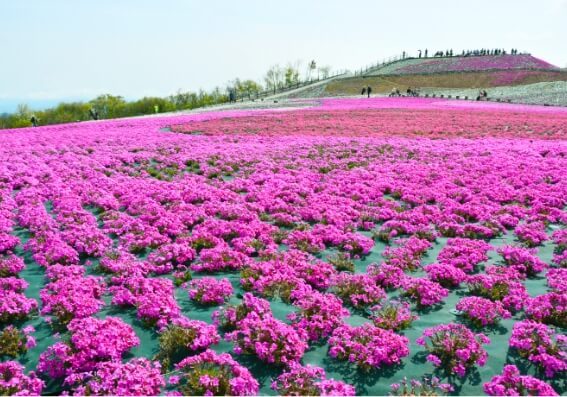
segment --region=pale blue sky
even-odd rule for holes
[[[387,1],[357,0],[342,1],[328,0],[205,0],[199,1],[183,0],[0,0],[0,101],[29,102],[75,98],[89,99],[105,92],[136,99],[145,95],[167,95],[179,90],[196,90],[222,86],[235,77],[261,80],[265,71],[273,64],[315,59],[319,65],[329,64],[335,69],[355,69],[379,59],[407,51],[414,54],[422,47],[430,50],[491,47],[506,48],[516,47],[564,68],[567,62],[567,0],[391,0]]]

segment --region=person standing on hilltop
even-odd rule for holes
[[[370,95],[372,91],[372,88],[369,86],[367,86],[367,94],[368,96],[366,97],[370,98]]]

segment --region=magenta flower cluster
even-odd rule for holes
[[[465,376],[466,373],[477,365],[484,366],[487,359],[487,354],[482,345],[491,343],[486,335],[482,334],[475,334],[465,326],[461,324],[443,324],[431,328],[427,328],[423,333],[423,337],[417,338],[416,343],[424,347],[429,354],[426,359],[437,367],[445,371],[449,374],[455,374],[461,377]]]
[[[395,365],[401,363],[401,359],[409,355],[409,339],[390,331],[375,327],[371,324],[366,323],[359,327],[354,327],[344,324],[335,329],[329,341],[329,355],[334,358],[347,361],[354,364],[359,368],[367,371],[376,368]]]
[[[189,293],[189,298],[202,305],[220,305],[229,300],[233,293],[233,286],[227,278],[219,280],[211,277],[204,277],[204,278],[193,280],[189,283],[188,289]]]
[[[342,324],[343,318],[350,315],[349,311],[343,307],[341,299],[332,294],[309,290],[305,291],[301,290],[297,290],[292,293],[293,304],[300,310],[287,316],[293,325],[306,332],[310,340],[315,341],[330,336],[335,329]]]
[[[259,385],[257,381],[251,374],[248,369],[237,362],[227,353],[218,354],[211,350],[208,350],[198,355],[186,358],[176,365],[176,369],[179,375],[174,375],[170,377],[169,382],[177,387],[182,393],[171,395],[231,395],[242,396],[257,395],[259,390]]]
[[[237,354],[254,354],[261,360],[268,363],[278,365],[288,365],[293,362],[298,362],[302,357],[307,347],[307,333],[301,329],[297,329],[278,320],[270,316],[262,318],[254,312],[250,312],[239,324],[238,329],[227,334],[226,339],[235,343],[234,352]]]
[[[471,296],[473,297],[464,297],[457,303],[456,308],[459,311],[473,324],[478,327],[483,327],[489,325],[493,325],[498,323],[500,319],[507,319],[511,318],[511,313],[503,307],[502,303],[498,301],[494,302],[486,298]]]
[[[355,387],[346,383],[332,379],[327,379],[324,369],[319,367],[315,367],[310,365],[303,366],[299,364],[293,364],[271,383],[271,388],[277,391],[279,395],[288,396],[355,396],[356,392]]]
[[[444,298],[448,296],[449,292],[448,290],[444,288],[439,284],[430,280],[421,278],[406,278],[402,283],[402,287],[403,291],[402,296],[409,298],[416,303],[419,308],[435,305],[442,303]]]
[[[482,385],[486,394],[490,396],[522,396],[526,395],[533,396],[557,396],[559,395],[550,385],[543,381],[528,375],[521,375],[519,369],[514,365],[506,365],[501,375],[496,375],[488,382]]]
[[[543,324],[530,320],[515,322],[509,342],[510,347],[516,349],[520,356],[530,361],[543,370],[546,376],[551,378],[557,374],[561,374],[567,372],[567,361],[566,357],[567,345],[567,336],[560,334],[556,334],[554,330]]]
[[[375,306],[370,309],[371,314],[371,318],[375,326],[384,329],[396,331],[399,331],[410,327],[413,321],[417,320],[419,317],[413,314],[410,309],[410,305],[405,302],[394,300],[384,301],[378,305]]]
[[[0,394],[6,396],[14,395],[15,396],[39,396],[45,386],[45,382],[36,376],[35,372],[31,371],[26,375],[24,372],[24,367],[16,361],[8,361],[4,362],[0,362]]]

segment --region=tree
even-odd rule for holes
[[[294,85],[298,83],[299,83],[299,71],[298,67],[295,66],[290,63],[286,66],[284,74],[285,80],[285,85],[288,86]]]
[[[236,92],[237,96],[243,97],[246,96],[250,99],[253,94],[256,94],[263,89],[262,88],[261,85],[254,81],[249,79],[242,81],[237,78],[232,85]]]
[[[331,66],[327,65],[325,66],[319,67],[320,77],[323,79],[325,79],[329,77],[330,76]]]
[[[276,91],[275,90],[282,87],[284,85],[283,76],[283,69],[277,64],[270,67],[266,73],[264,79],[266,83],[267,89]]]
[[[109,94],[101,95],[90,102],[91,106],[98,112],[101,118],[115,118],[123,116],[125,112],[126,102],[122,96],[113,96]]]

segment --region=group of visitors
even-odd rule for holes
[[[415,87],[414,88],[410,87],[409,86],[406,90],[406,95],[404,96],[411,97],[417,97],[421,94],[419,92],[419,88]],[[403,95],[398,88],[394,87],[391,91],[389,95],[389,97],[399,97],[403,96]]]
[[[436,51],[433,55],[433,57],[443,57],[462,56],[466,57],[471,56],[477,56],[500,55],[505,55],[509,53],[503,49],[482,49],[468,50],[463,50],[461,54],[454,54],[453,49],[442,51]],[[509,52],[510,55],[519,55],[518,49],[512,48]],[[425,49],[423,52],[425,58],[429,57],[428,56],[428,49]],[[418,58],[422,58],[422,50],[418,50]],[[406,53],[404,50],[402,57],[402,59],[406,59]]]
[[[487,91],[483,89],[481,89],[476,99],[477,101],[486,100],[487,100],[488,96]]]
[[[372,91],[372,88],[369,86],[365,87],[363,87],[361,91],[361,95],[364,96],[366,93],[368,98],[369,98]]]

